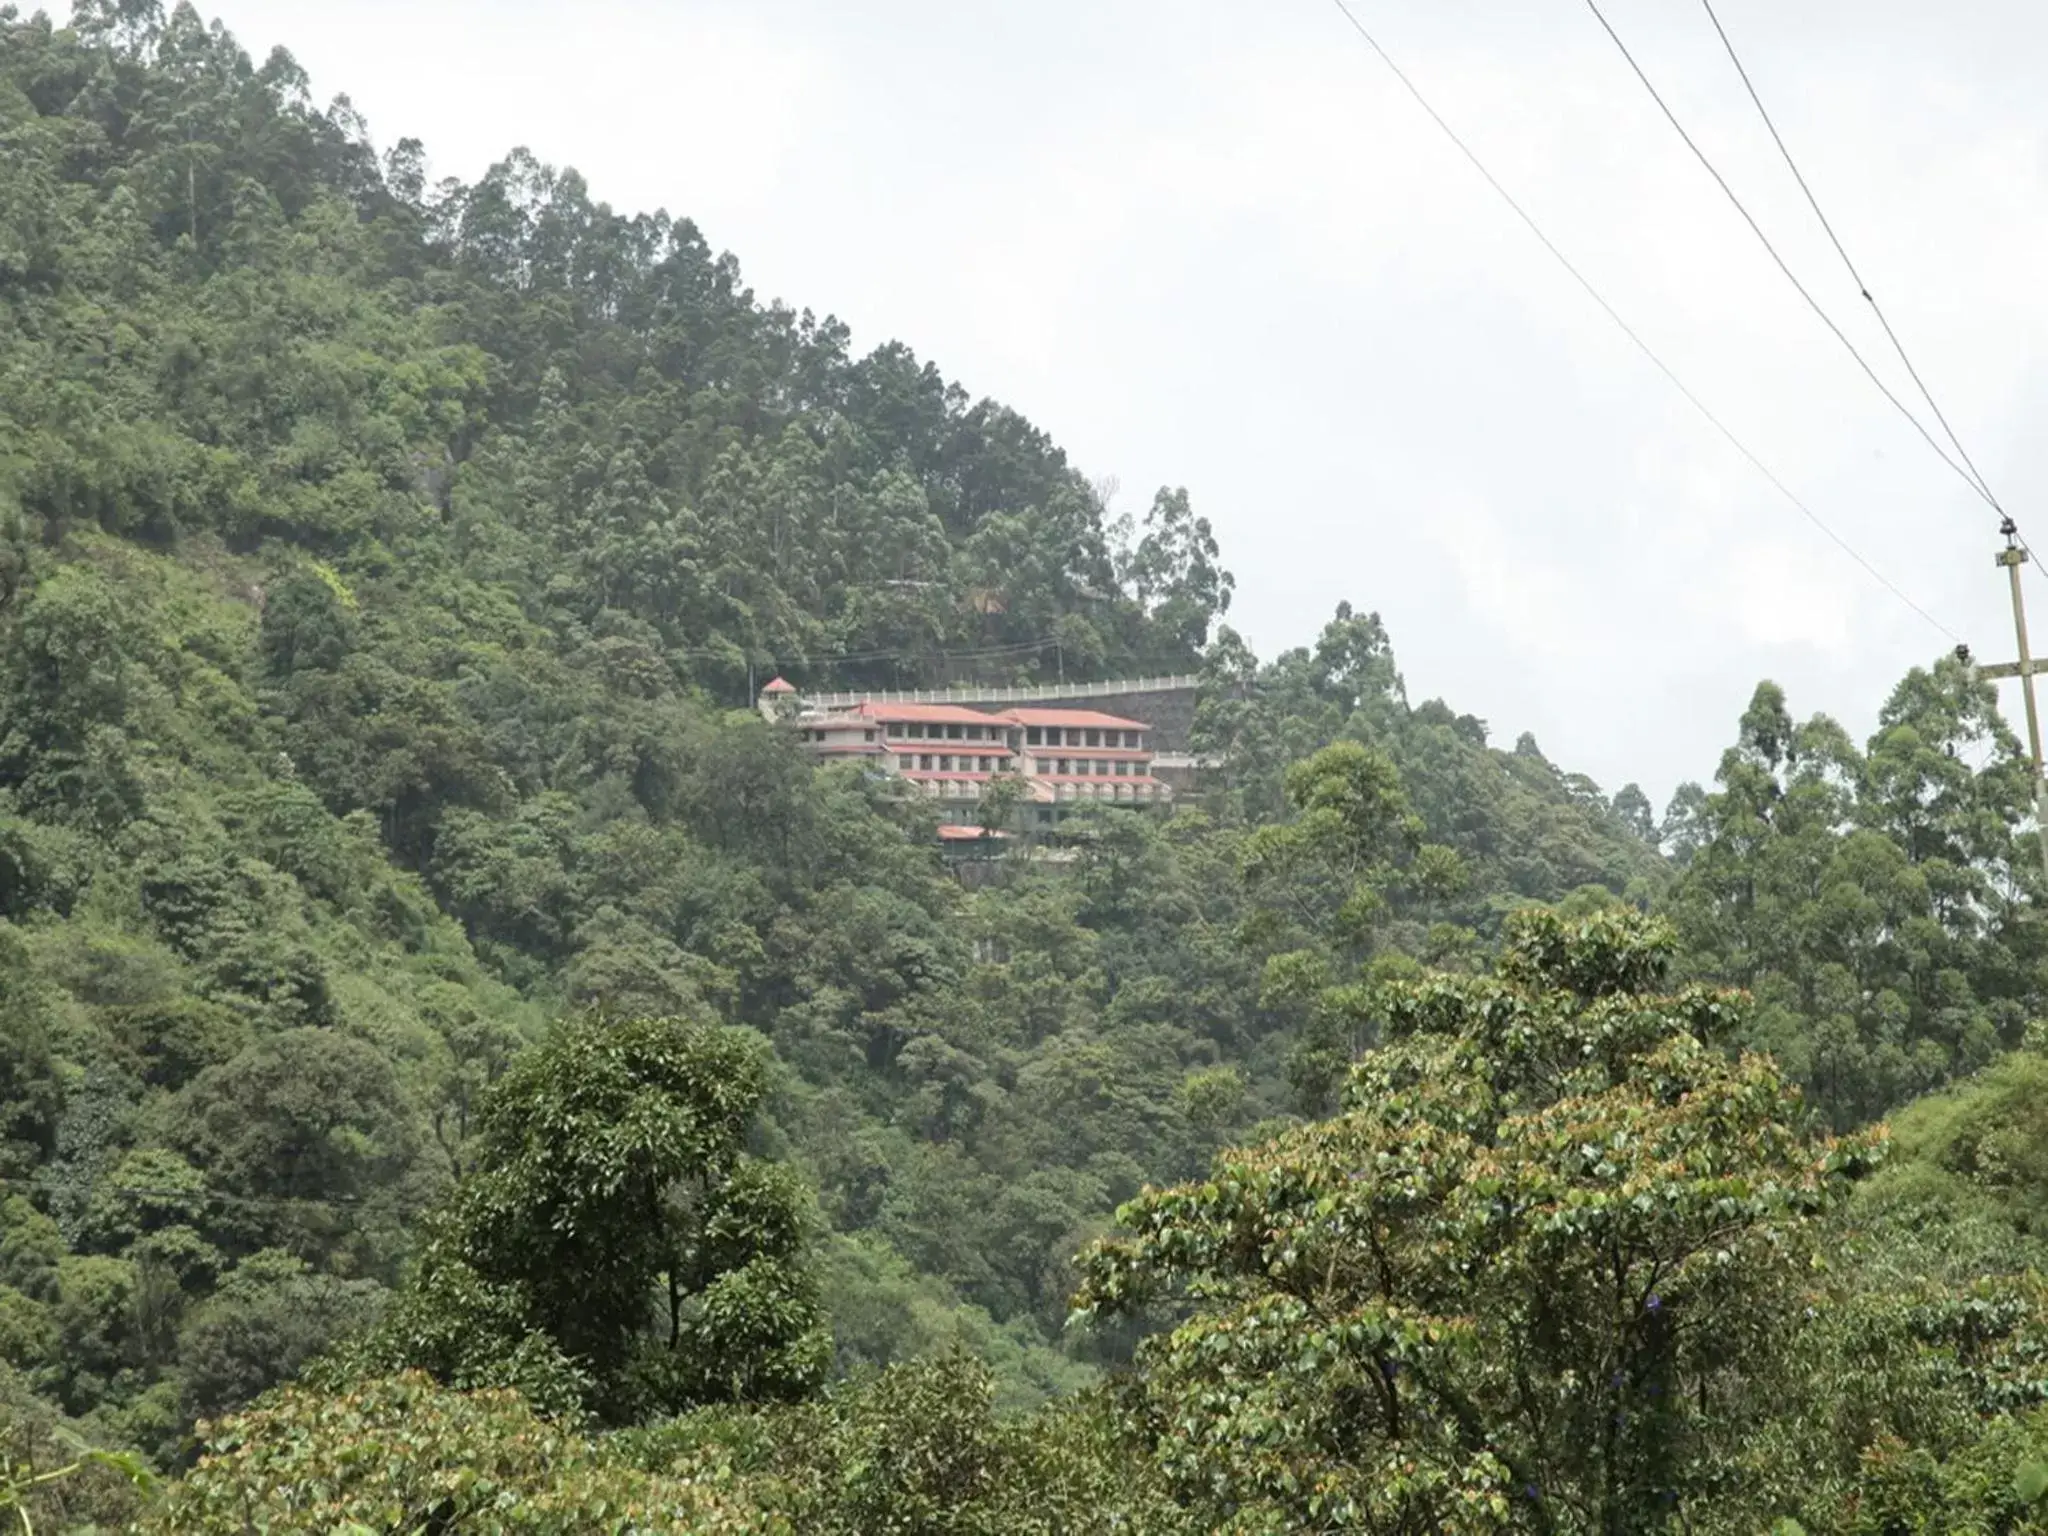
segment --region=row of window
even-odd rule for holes
[[[1142,733],[1134,730],[1112,730],[1046,727],[1028,727],[1026,733],[1026,744],[1031,745],[1126,749],[1139,749],[1142,744]]]
[[[890,726],[891,734],[900,739],[937,739],[980,741],[1003,741],[1007,739],[1007,730],[1000,723],[983,726],[960,723],[945,723],[891,722]]]
[[[804,729],[799,732],[799,738],[805,741],[822,744],[836,737],[850,739],[852,733],[848,730],[829,732],[823,729]],[[861,740],[871,743],[876,740],[876,733],[872,728],[861,731]]]
[[[1060,746],[1136,750],[1142,748],[1142,732],[1134,730],[1113,730],[1032,726],[1025,730],[1025,744],[1035,746]],[[1008,729],[999,722],[984,726],[956,722],[948,723],[892,722],[887,728],[895,739],[930,740],[1006,741]]]
[[[1131,784],[1079,782],[1056,785],[1055,791],[1059,799],[1146,800],[1154,797],[1155,792],[1163,798],[1165,788],[1146,782]]]
[[[898,758],[900,770],[905,771],[982,773],[1011,772],[1013,762],[1010,757],[920,754],[916,756],[904,755]]]
[[[1030,759],[1026,771],[1038,774],[1066,776],[1143,777],[1146,765],[1138,761],[1127,759],[1112,760],[1064,759],[1042,758]]]
[[[1057,798],[1066,801],[1089,799],[1129,802],[1166,798],[1166,788],[1146,782],[1134,783],[1098,783],[1062,784],[1056,787]],[[946,779],[926,782],[923,786],[927,793],[944,798],[980,798],[985,789],[979,780]],[[1039,819],[1046,819],[1042,808]]]

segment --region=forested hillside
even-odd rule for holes
[[[844,325],[759,300],[687,220],[614,214],[575,176],[516,153],[474,185],[427,184],[417,143],[378,156],[345,102],[319,110],[288,55],[256,64],[188,7],[89,0],[69,24],[0,10],[0,1440],[0,1503],[57,1530],[140,1519],[145,1529],[1029,1531],[1762,1529],[1780,1515],[1847,1531],[1873,1507],[2039,1521],[2046,1453],[2033,1198],[2048,1156],[2029,1093],[2048,969],[2026,836],[2027,771],[1987,687],[1950,659],[1903,682],[1866,747],[1763,686],[1711,791],[1688,786],[1661,823],[1634,785],[1611,794],[1440,701],[1411,702],[1379,619],[1342,607],[1312,644],[1262,663],[1225,624],[1233,580],[1183,490],[1119,519],[1044,434],[893,344],[857,353]],[[1078,820],[1060,858],[1013,857],[970,886],[940,859],[931,810],[851,768],[822,768],[750,707],[762,680],[883,687],[1198,671],[1202,792],[1170,815],[1108,809]]]

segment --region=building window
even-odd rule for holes
[[[1055,764],[1055,774],[1063,776],[1068,775],[1071,770],[1071,761],[1067,759],[1058,759]]]
[[[1090,729],[1085,732],[1085,745],[1091,747],[1098,747],[1102,745],[1101,734],[1099,730]]]
[[[916,759],[909,755],[903,755],[898,760],[901,771],[913,771],[916,767]]]
[[[963,733],[963,726],[957,723],[952,723],[945,727],[945,738],[955,740],[962,739]]]
[[[933,757],[929,754],[923,754],[920,759],[920,770],[928,772],[933,770]]]
[[[863,730],[863,740],[870,743],[875,742],[876,734],[873,729]]]
[[[1042,745],[1042,732],[1040,727],[1028,727],[1025,734],[1027,745]]]
[[[1008,773],[1012,771],[1013,759],[1004,755],[997,760],[997,772]]]
[[[1053,810],[1049,807],[1040,806],[1035,808],[1035,815],[1038,826],[1049,826],[1053,820]]]

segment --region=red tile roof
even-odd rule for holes
[[[952,841],[979,840],[992,834],[986,833],[980,826],[942,825],[936,830],[941,840]],[[1009,837],[1008,833],[997,831],[991,835],[998,838]]]
[[[1006,711],[1003,718],[1024,726],[1103,728],[1123,730],[1150,730],[1145,722],[1114,716],[1096,711],[1073,709],[1016,708]]]
[[[778,675],[764,686],[762,692],[772,694],[793,693],[797,691],[793,685]]]

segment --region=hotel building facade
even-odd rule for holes
[[[1021,707],[996,712],[951,705],[866,700],[842,710],[807,710],[793,687],[778,677],[762,691],[762,713],[792,725],[804,747],[825,760],[856,761],[900,779],[970,815],[995,781],[1013,777],[1022,783],[1023,820],[1029,829],[1055,826],[1064,810],[1087,802],[1139,806],[1168,802],[1171,788],[1153,774],[1152,730],[1143,722],[1085,709]]]

